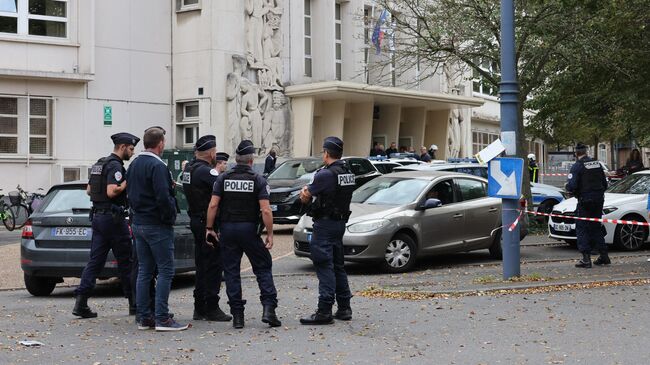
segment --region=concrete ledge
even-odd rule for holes
[[[0,69],[0,78],[28,79],[52,80],[56,81],[73,82],[86,83],[94,80],[95,78],[94,74],[86,74],[58,72],[33,71],[10,69]]]

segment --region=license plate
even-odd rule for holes
[[[91,235],[91,228],[83,227],[56,227],[52,229],[52,236],[57,237],[87,237]]]
[[[271,211],[274,212],[278,210],[278,209],[277,205],[270,205]]]
[[[554,224],[554,229],[559,232],[568,232],[572,230],[572,225],[566,224]]]
[[[311,242],[312,235],[313,234],[309,233],[307,235],[307,242]]]

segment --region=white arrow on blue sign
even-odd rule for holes
[[[519,158],[496,158],[489,161],[488,166],[488,196],[496,198],[509,199],[519,199],[521,195],[521,187],[522,185],[524,161]]]

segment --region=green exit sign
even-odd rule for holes
[[[104,126],[112,126],[112,106],[108,105],[104,105],[103,110],[103,116]]]

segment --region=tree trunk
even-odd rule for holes
[[[594,144],[594,159],[597,160],[599,159],[599,149],[598,147],[599,143],[599,139],[596,135],[593,140]]]

